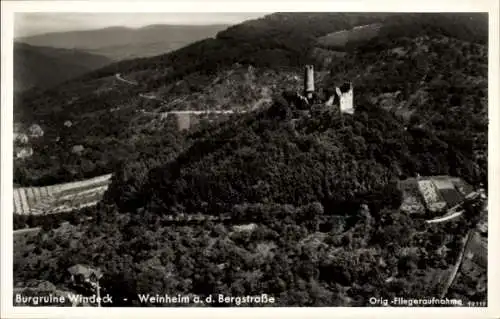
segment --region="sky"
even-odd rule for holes
[[[233,13],[212,13],[208,12],[198,13],[191,13],[187,12],[181,13],[85,13],[74,13],[53,12],[49,13],[15,13],[14,32],[15,37],[20,37],[53,32],[61,32],[68,31],[97,29],[116,26],[122,26],[135,28],[155,24],[180,24],[184,25],[188,24],[195,25],[220,24],[236,24],[246,20],[253,19],[266,15],[266,13],[253,13],[249,12]]]

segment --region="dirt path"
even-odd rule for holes
[[[439,223],[448,221],[456,218],[462,215],[463,213],[463,211],[459,211],[452,214],[448,215],[444,217],[441,217],[429,220],[426,220],[426,223]]]
[[[13,235],[21,235],[27,233],[40,231],[41,229],[41,227],[35,227],[31,228],[27,228],[15,230],[13,230]]]
[[[474,236],[474,230],[469,230],[464,239],[462,248],[460,254],[456,263],[444,288],[441,294],[440,298],[443,299],[446,295],[450,286],[452,285],[454,281],[462,263],[463,259],[465,255],[465,250],[467,249],[469,242]]]

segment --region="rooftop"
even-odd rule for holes
[[[98,278],[102,277],[102,273],[99,269],[95,269],[86,265],[78,264],[75,265],[68,268],[68,270],[71,275],[82,275],[86,278],[88,278],[93,274]]]
[[[400,188],[406,193],[405,197],[420,192],[418,188],[418,182],[431,182],[435,191],[436,191],[438,197],[443,199],[446,203],[448,207],[452,207],[461,202],[467,194],[472,192],[474,188],[460,178],[446,175],[437,175],[435,176],[419,176],[406,179],[399,182]]]

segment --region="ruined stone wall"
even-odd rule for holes
[[[338,87],[336,88],[336,92],[339,98],[340,109],[341,113],[345,113],[352,114],[354,113],[353,94],[353,88],[350,84],[348,90],[342,90],[342,89]]]

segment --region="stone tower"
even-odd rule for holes
[[[307,99],[312,99],[314,91],[314,70],[313,65],[307,65],[305,66],[304,85],[304,95],[305,95]]]

